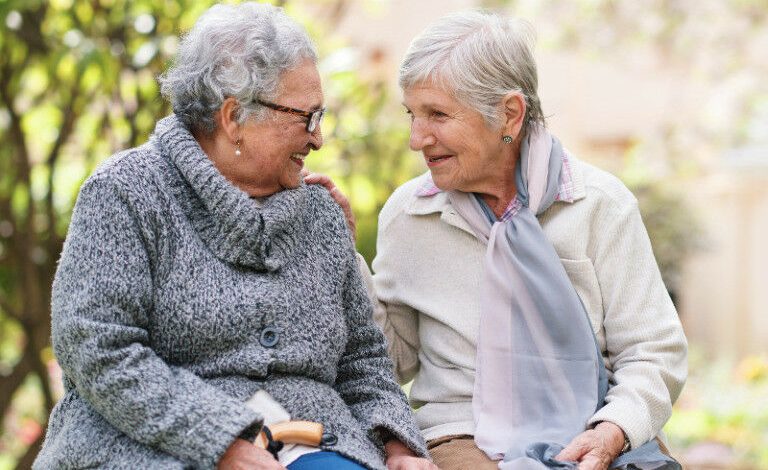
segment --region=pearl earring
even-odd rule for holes
[[[508,135],[504,135],[502,139],[504,143],[508,144],[512,143],[514,139],[512,136]]]
[[[239,138],[235,143],[236,147],[235,154],[237,157],[241,156],[242,151],[241,153],[240,146],[241,142]]]

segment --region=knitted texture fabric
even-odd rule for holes
[[[385,428],[421,456],[426,456],[425,445],[414,423],[405,397],[393,377],[382,334],[371,319],[371,306],[355,260],[354,248],[341,211],[322,187],[305,186],[276,193],[259,205],[223,177],[184,127],[173,116],[160,120],[149,143],[111,157],[82,186],[53,286],[52,331],[54,351],[63,371],[65,394],[50,416],[47,438],[33,468],[214,468],[224,451],[244,429],[261,422],[261,417],[244,404],[259,388],[268,391],[295,419],[322,422],[327,435],[322,446],[374,469],[385,469],[383,450],[375,428]]]

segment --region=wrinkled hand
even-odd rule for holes
[[[427,459],[414,456],[397,456],[386,459],[387,470],[439,470],[437,466]]]
[[[392,439],[385,444],[385,452],[387,456],[386,461],[387,470],[439,470],[437,466],[427,459],[418,457],[406,446],[397,439]]]
[[[579,470],[606,470],[612,461],[619,455],[624,444],[624,434],[620,427],[610,422],[601,422],[593,429],[588,430],[575,437],[554,459],[562,461],[579,461]]]
[[[264,449],[262,449],[247,441],[242,439],[236,439],[234,443],[227,449],[218,463],[217,470],[285,470],[285,467],[275,460],[271,453]]]
[[[334,183],[327,175],[317,173],[313,173],[305,169],[301,173],[306,184],[319,184],[326,188],[334,200],[343,209],[347,224],[354,240],[356,240],[356,223],[349,201]]]

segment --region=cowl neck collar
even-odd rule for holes
[[[296,246],[303,221],[302,210],[307,192],[306,186],[278,192],[265,199],[261,205],[252,200],[245,192],[235,186],[222,175],[207,156],[193,136],[179,121],[174,114],[159,121],[156,126],[153,137],[163,157],[173,164],[187,184],[187,190],[176,191],[179,200],[201,238],[216,256],[227,262],[259,270],[275,271],[287,262]]]

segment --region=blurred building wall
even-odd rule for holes
[[[691,200],[702,216],[707,236],[704,250],[691,258],[686,267],[681,298],[683,308],[681,313],[689,338],[702,346],[707,351],[738,357],[750,354],[768,353],[768,167],[759,165],[736,169],[726,163],[721,169],[702,179],[693,191]],[[768,161],[768,149],[763,149],[761,158]]]

